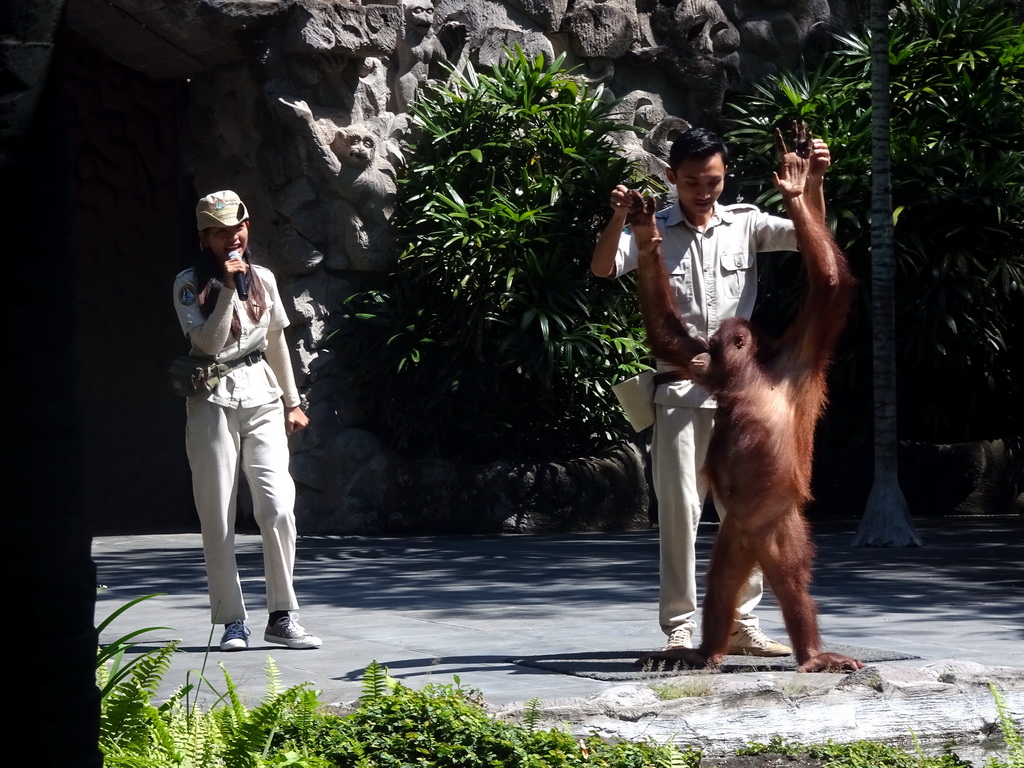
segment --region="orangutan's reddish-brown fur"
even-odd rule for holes
[[[693,666],[718,664],[726,650],[740,590],[754,566],[759,565],[781,608],[796,660],[802,671],[858,669],[864,664],[844,655],[821,652],[815,604],[809,593],[813,547],[803,509],[811,497],[810,488],[814,430],[826,402],[826,371],[856,288],[846,261],[823,222],[800,196],[784,196],[806,268],[809,291],[797,315],[780,340],[768,342],[745,320],[735,317],[724,322],[708,343],[689,334],[672,298],[653,215],[653,202],[636,195],[630,225],[640,251],[639,294],[650,347],[658,358],[678,368],[715,394],[719,406],[703,472],[717,506],[726,513],[713,548],[704,606],[700,649],[676,649],[652,653],[640,660],[681,660]],[[790,180],[806,178],[806,164],[782,149],[784,166],[789,161]]]

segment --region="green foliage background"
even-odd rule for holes
[[[890,42],[890,75],[893,201],[896,221],[898,414],[900,438],[932,442],[956,442],[1024,434],[1024,341],[1024,47],[1024,29],[1004,4],[963,0],[909,0],[893,12]],[[832,407],[824,425],[826,438],[841,443],[871,440],[871,329],[867,291],[870,280],[870,55],[868,34],[839,36],[836,49],[814,70],[781,74],[732,104],[726,116],[730,139],[739,149],[733,168],[740,194],[770,208],[778,203],[774,190],[760,192],[776,163],[768,130],[798,116],[829,142],[834,162],[826,178],[826,194],[837,237],[862,282],[862,292],[831,379]],[[765,259],[758,317],[776,326],[797,301],[802,284],[797,259]]]
[[[414,104],[416,137],[401,184],[396,227],[403,257],[384,287],[350,298],[344,347],[367,397],[369,420],[389,443],[411,454],[492,460],[498,458],[539,460],[592,453],[629,434],[609,385],[643,368],[646,361],[632,278],[606,282],[590,275],[588,265],[594,236],[604,221],[607,191],[619,182],[651,187],[608,141],[617,130],[614,104],[582,87],[555,62],[530,61],[519,50],[487,75],[467,68]],[[910,0],[894,12],[890,44],[894,197],[896,225],[899,437],[930,442],[956,442],[1024,434],[1021,374],[1024,363],[1024,117],[1024,31],[1004,4],[950,0]],[[825,180],[832,224],[863,285],[831,375],[832,408],[822,426],[822,446],[871,442],[870,240],[870,56],[868,35],[844,35],[816,69],[782,74],[728,104],[725,120],[734,151],[733,191],[770,209],[780,202],[769,183],[775,162],[770,130],[798,116],[831,143],[834,164]],[[800,296],[803,284],[798,258],[764,258],[757,321],[779,331]]]
[[[447,86],[428,89],[413,106],[415,136],[400,185],[395,225],[402,258],[384,287],[350,297],[344,345],[370,406],[369,419],[391,445],[410,453],[487,461],[499,458],[540,460],[590,454],[627,435],[628,428],[609,386],[643,369],[645,354],[633,280],[599,280],[588,271],[592,245],[607,213],[607,194],[617,183],[648,184],[609,141],[613,132],[634,129],[616,122],[615,108],[599,90],[591,93],[562,69],[563,59],[531,61],[519,49],[487,75],[468,68],[452,75]]]

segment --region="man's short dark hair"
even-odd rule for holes
[[[684,161],[695,159],[706,159],[720,153],[724,164],[728,166],[729,158],[728,148],[723,138],[717,134],[704,128],[691,128],[678,136],[671,146],[669,157],[669,167],[674,170]]]

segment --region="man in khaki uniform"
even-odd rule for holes
[[[749,319],[757,296],[756,255],[760,252],[797,250],[797,241],[792,221],[764,213],[751,204],[719,206],[728,164],[728,150],[722,137],[698,127],[685,132],[672,144],[666,176],[677,192],[678,201],[655,214],[663,253],[677,307],[692,333],[708,340],[726,318],[737,316]],[[665,648],[693,647],[696,607],[695,540],[707,488],[698,475],[707,453],[716,403],[708,392],[659,361],[654,398],[655,420],[652,448],[653,477],[659,512],[660,564],[660,625],[668,637]],[[628,189],[621,185],[611,192],[612,217],[595,246],[590,269],[599,277],[616,278],[637,267],[637,248],[625,225],[629,211]],[[760,570],[756,568],[741,594],[728,653],[762,656],[789,655],[792,649],[767,637],[752,612],[764,594]],[[823,175],[829,164],[828,146],[815,138],[808,187],[811,199],[824,220]],[[729,510],[718,509],[723,518]]]

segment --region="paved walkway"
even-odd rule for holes
[[[512,662],[524,656],[637,652],[658,647],[663,640],[657,625],[657,531],[626,533],[530,536],[372,538],[368,537],[301,537],[295,576],[303,624],[325,641],[322,650],[294,652],[262,641],[264,614],[259,537],[239,536],[240,566],[251,614],[253,645],[247,652],[205,654],[210,635],[204,570],[198,534],[97,537],[93,547],[100,585],[97,619],[139,596],[163,593],[126,612],[101,638],[102,642],[143,626],[170,626],[145,636],[148,643],[182,638],[181,650],[168,677],[168,689],[184,682],[188,671],[204,667],[213,685],[224,682],[215,662],[222,662],[245,696],[255,701],[266,692],[265,660],[272,655],[286,685],[311,680],[326,702],[350,702],[359,697],[361,671],[374,659],[390,668],[392,675],[411,687],[460,678],[462,685],[479,689],[489,704],[619,695],[623,683],[552,673]],[[912,661],[882,662],[881,668],[917,668],[944,660],[1018,669],[1024,678],[1024,517],[919,520],[924,548],[870,549],[850,546],[855,521],[817,524],[814,537],[818,549],[813,593],[819,603],[824,641],[889,650],[920,657]],[[759,613],[764,628],[775,637],[786,637],[777,605],[767,593]],[[705,526],[698,546],[703,573],[716,526]],[[1024,718],[1024,694],[1010,701],[1016,718]]]

